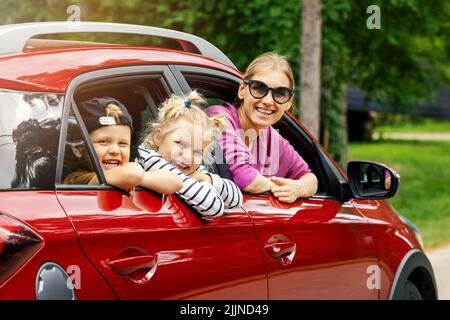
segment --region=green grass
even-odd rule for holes
[[[395,207],[398,212],[413,221],[420,229],[427,248],[435,247],[450,242],[450,141],[381,141],[369,143],[350,143],[349,148],[349,160],[355,160],[359,159],[370,160],[385,163],[398,171],[401,176],[400,188],[396,196],[388,201]]]
[[[393,116],[391,115],[388,119],[384,119],[377,124],[375,131],[382,134],[383,132],[390,133],[395,132],[406,133],[404,132],[413,133],[450,133],[450,120],[446,119],[437,119],[399,115]]]

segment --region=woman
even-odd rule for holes
[[[207,109],[207,113],[211,116],[222,113],[227,117],[228,121],[227,127],[219,140],[224,156],[236,184],[244,191],[257,194],[269,191],[281,201],[291,203],[298,198],[307,198],[316,193],[318,184],[316,176],[312,173],[307,164],[288,142],[272,127],[292,105],[293,97],[294,79],[292,69],[285,58],[275,53],[266,53],[253,60],[247,68],[238,90],[237,98],[234,105],[227,103],[221,106],[212,106]]]

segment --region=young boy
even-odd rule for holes
[[[129,162],[130,154],[132,123],[132,118],[124,105],[116,99],[109,97],[95,98],[81,103],[80,112],[90,136],[92,143],[101,166],[107,183],[122,189],[128,190],[140,185],[160,193],[167,194],[177,192],[182,186],[181,178],[175,174],[165,170],[160,170],[149,172],[145,172],[141,166],[134,162]],[[68,184],[89,184],[94,185],[99,183],[97,175],[95,171],[87,170],[80,170],[70,174],[65,178],[64,182]],[[79,160],[85,156],[83,150],[71,148],[74,154]]]

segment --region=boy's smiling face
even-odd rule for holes
[[[154,138],[155,143],[158,147],[158,151],[164,159],[186,175],[189,175],[196,171],[201,162],[202,162],[204,150],[208,143],[204,138],[201,124],[194,124],[188,121],[183,120],[179,120],[173,125],[176,128],[165,134],[160,131],[155,132]]]
[[[91,132],[90,135],[96,154],[104,171],[124,164],[125,163],[129,162],[130,155],[131,133],[130,127],[126,125],[113,125],[102,127]]]

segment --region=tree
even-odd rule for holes
[[[320,125],[320,85],[321,47],[321,0],[301,0],[302,7],[301,16],[301,39],[300,88],[300,117],[303,123],[313,136],[319,139]]]
[[[445,1],[433,0],[424,2],[416,0],[402,1],[394,0],[376,1],[346,0],[344,1],[324,1],[322,12],[323,25],[322,46],[322,114],[324,144],[337,160],[344,160],[346,155],[345,138],[341,133],[344,128],[341,115],[346,109],[344,94],[346,85],[351,84],[357,86],[367,93],[367,102],[374,98],[384,106],[390,106],[399,110],[416,107],[421,100],[431,98],[440,82],[450,87],[450,48],[448,40],[450,29],[450,4]],[[380,8],[380,29],[368,29],[368,20],[371,16],[367,9],[374,5]],[[345,161],[340,161],[342,166]]]

